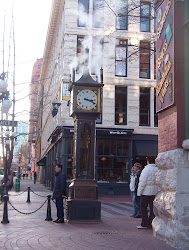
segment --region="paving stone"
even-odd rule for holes
[[[9,250],[29,250],[33,249],[40,250],[60,250],[110,250],[114,249],[137,250],[157,250],[169,250],[175,249],[154,238],[152,230],[138,230],[135,226],[140,225],[141,219],[134,219],[129,216],[132,211],[131,197],[127,196],[121,197],[99,197],[102,203],[102,223],[97,223],[57,224],[50,221],[45,221],[47,210],[47,203],[38,211],[29,215],[22,214],[15,211],[8,203],[8,216],[10,223],[6,224],[0,224],[0,250],[8,249]],[[37,209],[46,199],[48,193],[53,194],[38,182],[34,185],[32,180],[21,180],[21,191],[25,191],[29,185],[36,194],[31,193],[31,202],[27,204],[27,192],[16,193],[15,191],[10,191],[10,201],[17,209],[28,213]],[[55,204],[51,201],[51,215],[54,220],[56,217],[56,209]],[[0,220],[3,215],[3,206],[0,204]]]

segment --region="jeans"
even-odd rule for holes
[[[141,208],[140,204],[141,200],[140,196],[137,196],[135,193],[135,204],[137,212],[137,215],[141,215]]]
[[[134,191],[131,191],[131,195],[133,204],[134,212],[133,211],[133,216],[136,216],[137,214],[137,208],[135,202],[135,197],[136,195]]]
[[[64,219],[64,212],[63,203],[63,199],[56,199],[56,203],[57,213],[57,218],[60,219]]]
[[[156,217],[155,216],[153,210],[153,202],[155,198],[155,196],[146,196],[142,195],[141,198],[141,205],[142,221],[141,226],[146,227],[151,227],[152,220]],[[149,205],[150,211],[148,216],[148,211],[147,209]]]

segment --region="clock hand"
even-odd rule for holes
[[[84,100],[88,101],[94,104],[96,104],[92,99],[84,98]]]

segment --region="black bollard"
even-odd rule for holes
[[[47,215],[45,220],[48,221],[52,221],[51,212],[51,202],[50,204],[51,199],[51,195],[49,193],[47,196]]]
[[[8,216],[8,208],[7,204],[9,199],[8,195],[4,195],[3,197],[4,205],[3,218],[4,219],[0,222],[4,224],[9,223]]]
[[[30,203],[30,186],[28,186],[28,193],[27,202]]]

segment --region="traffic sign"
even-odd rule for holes
[[[17,121],[12,121],[4,120],[0,120],[0,126],[9,126],[16,127],[17,125]]]

